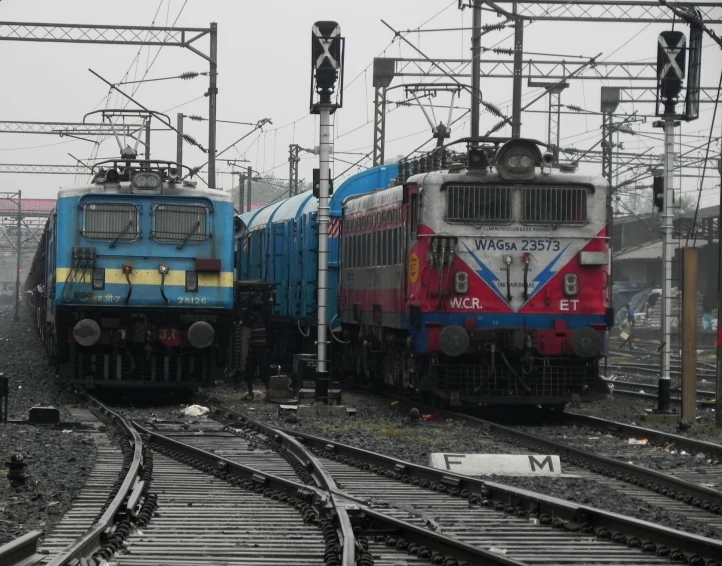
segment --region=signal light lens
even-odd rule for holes
[[[454,283],[454,289],[457,294],[465,294],[468,292],[469,284],[468,273],[461,271],[455,274]]]
[[[578,279],[576,274],[567,274],[564,278],[564,291],[566,296],[576,296],[578,293]]]
[[[93,290],[104,290],[105,286],[105,269],[96,269],[93,271],[93,275],[92,286]]]
[[[186,271],[186,277],[185,290],[188,292],[198,292],[198,273],[194,271]]]

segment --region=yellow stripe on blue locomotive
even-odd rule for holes
[[[233,272],[226,272],[210,273],[198,272],[198,287],[210,287],[233,288]],[[135,269],[129,275],[132,285],[144,285],[161,286],[162,276],[157,269]],[[186,286],[186,270],[182,271],[171,271],[165,275],[164,285],[168,287],[173,286]],[[105,269],[105,283],[127,285],[126,274],[120,269]],[[71,268],[56,268],[56,283],[63,283],[70,277]],[[74,280],[92,281],[92,270],[77,270]]]

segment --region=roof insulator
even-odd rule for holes
[[[495,125],[487,132],[487,136],[498,131],[504,127],[506,123],[506,120],[502,120]]]
[[[503,117],[503,114],[501,110],[496,106],[492,103],[482,101],[482,103],[489,112],[491,114],[497,117]]]
[[[185,72],[180,75],[179,74],[179,78],[185,80],[189,80],[195,78],[199,76],[199,72]]]
[[[515,50],[511,48],[494,48],[491,50],[495,53],[500,54],[513,55],[515,51]]]

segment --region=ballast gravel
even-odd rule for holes
[[[41,530],[47,534],[69,508],[92,470],[95,459],[95,448],[91,439],[81,433],[37,427],[26,424],[9,424],[0,426],[0,545],[32,530]],[[47,365],[45,355],[26,310],[22,308],[19,322],[13,322],[12,308],[0,314],[0,370],[9,380],[8,412],[10,420],[27,420],[30,407],[37,405],[51,405],[61,410],[61,421],[69,417],[64,405],[77,403],[77,399],[71,389],[56,380],[54,369]],[[27,477],[26,483],[14,488],[8,480],[6,462],[15,453],[23,455]]]

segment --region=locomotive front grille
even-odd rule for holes
[[[587,207],[587,189],[583,187],[535,187],[523,187],[522,192],[522,222],[528,224],[578,225],[588,222]]]
[[[503,186],[479,185],[449,185],[445,187],[447,194],[447,204],[446,221],[453,223],[477,223],[481,221],[486,223],[503,224],[509,223],[513,220],[512,203],[512,188]]]
[[[436,388],[445,391],[457,391],[460,396],[477,397],[527,397],[563,397],[580,392],[595,379],[596,364],[589,361],[566,359],[534,358],[534,368],[530,375],[525,375],[519,362],[510,361],[518,380],[504,363],[497,363],[493,368],[489,362],[473,364],[440,364],[432,365],[432,372],[436,378]]]

